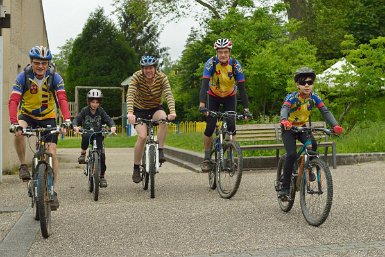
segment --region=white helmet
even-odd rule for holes
[[[231,50],[232,48],[232,44],[231,40],[230,40],[226,38],[220,38],[222,39],[218,39],[214,44],[214,48],[215,50],[220,49],[224,49],[226,48]]]
[[[103,93],[98,89],[91,89],[87,94],[87,102],[88,102],[95,99],[99,100],[101,103],[103,98]]]

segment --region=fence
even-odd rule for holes
[[[197,132],[202,134],[206,127],[206,122],[185,121],[187,122],[179,122],[175,124],[173,123],[168,125],[168,133],[176,134],[183,133],[193,133]],[[117,125],[117,132],[118,134],[123,133],[129,136],[133,135],[133,127],[124,126],[120,125]],[[69,137],[79,137],[79,135],[78,134],[74,134],[74,130],[68,130],[66,136]],[[156,132],[157,131],[157,127],[156,126],[155,131]]]

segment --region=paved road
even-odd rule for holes
[[[207,185],[207,174],[195,173],[169,163],[165,163],[156,179],[156,199],[150,199],[147,191],[142,191],[140,184],[131,183],[132,149],[107,149],[108,178],[109,186],[101,191],[99,202],[93,201],[87,189],[87,181],[80,166],[73,161],[77,159],[78,149],[60,149],[61,167],[60,182],[58,190],[61,205],[58,211],[53,214],[53,234],[47,239],[43,239],[40,233],[38,222],[33,220],[25,185],[15,176],[5,176],[0,188],[0,256],[202,256],[385,256],[384,210],[385,194],[384,180],[385,162],[366,163],[350,166],[339,166],[337,170],[332,170],[334,182],[334,199],[330,217],[323,225],[317,228],[309,226],[303,218],[298,202],[290,213],[284,213],[279,210],[274,189],[274,170],[267,170],[245,173],[239,191],[232,200],[221,199],[215,191],[211,191]]]

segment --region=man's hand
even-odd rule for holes
[[[135,122],[136,118],[134,114],[130,112],[130,113],[127,114],[127,117],[130,124],[135,124]]]
[[[172,121],[176,119],[176,114],[174,113],[170,113],[169,115],[168,113],[167,119],[170,121]]]
[[[337,125],[333,127],[333,133],[337,135],[341,135],[343,132],[343,128],[341,126]]]
[[[9,129],[10,132],[15,134],[15,136],[21,136],[23,131],[23,127],[21,125],[17,124],[12,124]]]
[[[73,129],[76,134],[80,132],[80,127],[76,126],[74,127],[73,128]]]
[[[293,125],[291,124],[293,123],[285,119],[284,118],[281,122],[282,127],[286,130],[290,130],[291,129]]]
[[[252,119],[252,115],[250,111],[248,110],[250,109],[244,109],[244,113],[243,113],[245,120],[247,120]]]
[[[67,129],[70,129],[72,125],[71,120],[67,119],[62,125],[60,129],[61,134],[65,135],[67,131]]]

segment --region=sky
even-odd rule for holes
[[[103,7],[106,15],[115,21],[111,13],[114,9],[111,5],[113,1],[111,0],[42,0],[47,31],[48,36],[49,46],[53,54],[58,53],[59,51],[59,47],[63,46],[67,39],[74,38],[81,33],[90,13],[94,11],[98,7]],[[168,47],[171,58],[174,61],[180,57],[185,44],[185,42],[192,26],[197,26],[197,23],[192,19],[188,19],[186,18],[177,23],[171,23],[166,25],[166,26],[160,35],[160,40],[161,47]]]

